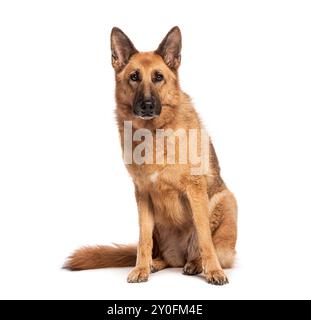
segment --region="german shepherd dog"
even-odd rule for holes
[[[169,267],[182,267],[185,275],[203,274],[209,284],[222,285],[229,282],[222,268],[230,268],[234,262],[237,233],[237,205],[234,195],[229,191],[221,177],[218,161],[212,142],[208,137],[208,169],[201,174],[192,174],[190,163],[171,163],[167,159],[162,163],[127,163],[126,166],[133,180],[139,216],[139,241],[137,246],[105,246],[85,247],[78,250],[67,260],[65,267],[71,270],[80,270],[111,267],[134,267],[128,276],[128,282],[134,283],[147,281],[151,272],[156,272]],[[151,132],[151,143],[155,142],[157,130],[182,130],[202,129],[203,127],[188,95],[179,88],[178,70],[181,60],[181,33],[179,27],[174,27],[168,33],[155,51],[149,52],[139,52],[127,36],[119,28],[113,28],[111,34],[112,65],[115,71],[116,91],[116,113],[123,155],[128,142],[125,137],[125,123],[131,123],[133,130],[144,128]],[[138,141],[131,141],[130,147],[132,152],[138,146]],[[187,151],[192,147],[187,140]],[[167,156],[167,147],[161,154]],[[174,145],[178,151],[177,138]],[[202,149],[199,145],[196,150]],[[203,139],[201,134],[199,141]]]

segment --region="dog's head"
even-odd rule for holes
[[[169,111],[168,109],[175,107],[178,103],[179,95],[179,88],[177,72],[181,59],[181,33],[179,27],[173,27],[160,44],[156,51],[150,52],[139,52],[128,37],[119,28],[113,28],[111,34],[112,65],[116,73],[116,83],[117,87],[116,96],[118,104],[123,106],[128,117],[139,118],[146,120],[150,120],[160,116],[164,117]]]

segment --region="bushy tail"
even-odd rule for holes
[[[68,259],[65,264],[63,268],[73,271],[111,267],[126,267],[135,266],[136,262],[136,246],[122,245],[116,245],[112,246],[98,246],[90,247],[92,246],[83,247],[74,252]]]

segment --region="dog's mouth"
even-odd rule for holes
[[[134,114],[135,117],[143,120],[151,120],[156,118],[160,116],[159,115],[145,116],[140,115],[136,115]]]

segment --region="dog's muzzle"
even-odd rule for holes
[[[134,115],[137,117],[147,120],[149,120],[159,116],[161,112],[161,106],[155,99],[151,98],[149,99],[139,99],[135,102],[133,110]]]

